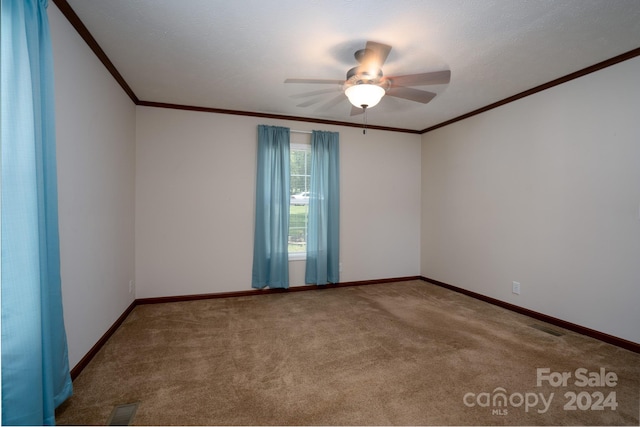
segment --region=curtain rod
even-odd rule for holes
[[[290,128],[290,132],[294,133],[311,134],[312,134],[312,131],[295,130],[291,129]]]

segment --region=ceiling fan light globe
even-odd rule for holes
[[[377,85],[369,84],[357,84],[352,86],[351,86],[345,90],[345,94],[348,98],[352,105],[361,108],[364,104],[368,109],[378,104],[386,92],[383,88]]]

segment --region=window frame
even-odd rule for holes
[[[310,138],[308,143],[295,142],[297,143],[290,143],[290,152],[292,153],[295,151],[307,151],[309,158],[311,155],[311,143]],[[307,256],[306,249],[306,239],[305,242],[305,250],[296,252],[288,252],[288,257],[289,261],[295,261],[306,260]],[[311,172],[309,168],[308,174],[300,175],[295,176],[300,176],[309,177],[309,187],[310,183]],[[307,210],[307,217],[305,223],[305,228],[308,223],[308,207]],[[293,174],[294,173],[290,172],[290,179],[293,179]],[[306,191],[310,191],[310,188],[303,190]],[[306,230],[305,233],[306,236]]]

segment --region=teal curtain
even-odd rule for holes
[[[72,391],[62,308],[58,224],[52,54],[45,0],[3,0],[1,8],[1,136],[2,140],[1,251],[1,303],[2,425],[55,425],[55,408],[70,396]]]
[[[288,244],[290,193],[290,128],[258,125],[258,156],[256,194],[256,208],[254,238],[254,249],[252,279],[252,288],[288,288],[289,284],[288,263]]]
[[[307,254],[305,277],[305,283],[322,285],[339,282],[339,222],[340,206],[339,183],[339,134],[335,132],[313,131],[311,141],[311,188],[309,204]]]

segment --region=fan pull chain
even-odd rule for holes
[[[363,134],[366,134],[367,116],[367,107],[369,107],[365,104],[362,105],[364,115],[363,120]]]

